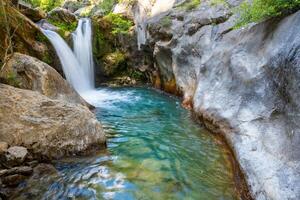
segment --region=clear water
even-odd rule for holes
[[[156,91],[152,89],[142,88],[117,88],[113,89],[99,89],[98,98],[93,101],[97,106],[96,115],[102,121],[104,128],[108,135],[108,149],[90,157],[73,158],[57,161],[56,166],[59,171],[58,175],[45,177],[27,186],[17,199],[130,199],[187,199],[220,200],[238,199],[233,178],[233,172],[230,160],[230,154],[219,140],[195,123],[191,118],[191,114],[182,108],[178,99]]]

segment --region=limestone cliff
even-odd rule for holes
[[[193,9],[187,11],[177,4],[167,11],[147,18],[138,26],[146,27],[146,32],[138,33],[147,39],[141,44],[152,51],[154,66],[153,75],[157,79],[153,82],[158,86],[170,92],[183,93],[185,106],[190,107],[208,128],[219,134],[223,134],[233,149],[247,180],[251,193],[255,199],[294,199],[300,199],[300,141],[299,116],[300,76],[299,72],[300,62],[300,11],[285,17],[270,20],[257,24],[252,24],[244,28],[238,29],[234,28],[236,16],[231,12],[231,8],[242,2],[233,0],[223,4],[212,5],[209,1],[202,1],[201,5]]]

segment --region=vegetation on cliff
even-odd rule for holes
[[[253,0],[252,2],[246,1],[245,1],[238,7],[236,11],[240,14],[240,17],[237,23],[237,27],[240,27],[249,23],[254,22],[259,22],[266,19],[277,16],[283,15],[287,13],[291,12],[300,8],[300,0]]]

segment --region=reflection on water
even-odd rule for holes
[[[220,142],[204,129],[200,127],[192,120],[189,112],[181,108],[179,102],[176,98],[168,96],[151,89],[141,88],[117,88],[115,89],[99,89],[98,98],[91,101],[98,106],[95,113],[102,122],[108,136],[108,149],[95,155],[89,157],[73,158],[57,161],[56,166],[59,171],[58,175],[51,177],[46,177],[42,180],[24,186],[24,191],[15,199],[25,199],[29,196],[38,199],[140,199],[201,199],[205,200],[224,199],[238,199],[235,189],[232,169],[229,160],[229,153]]]

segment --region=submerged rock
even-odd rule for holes
[[[72,87],[67,81],[62,78],[60,74],[51,67],[45,63],[35,58],[22,54],[18,53],[14,53],[0,73],[0,77],[10,84],[18,87],[23,89],[27,89],[40,92],[42,94],[52,99],[58,99],[66,101],[72,103],[81,104],[86,106],[91,107]]]
[[[21,145],[25,147],[37,157],[56,158],[83,152],[95,148],[102,148],[105,144],[105,135],[101,125],[91,112],[84,106],[77,104],[73,104],[59,100],[53,100],[37,92],[15,88],[4,84],[0,84],[0,140],[6,142],[10,145]]]

